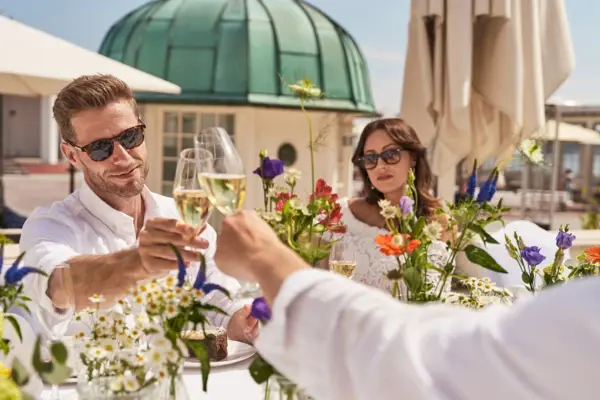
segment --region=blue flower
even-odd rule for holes
[[[229,295],[228,291],[222,287],[220,285],[206,282],[206,261],[205,257],[201,253],[201,264],[195,279],[193,286],[194,289],[202,290],[206,295],[214,290],[218,290],[228,295]]]
[[[254,299],[251,310],[251,315],[262,322],[266,322],[270,320],[272,316],[272,312],[269,306],[264,297],[259,297]]]
[[[6,271],[4,278],[5,282],[10,285],[15,285],[19,283],[28,275],[32,273],[37,273],[42,275],[46,275],[43,271],[39,269],[34,267],[24,266],[20,268],[18,266],[25,254],[23,251],[19,256],[14,262]],[[4,252],[4,245],[2,245],[0,257],[0,273],[2,270],[4,258],[3,256]]]
[[[536,246],[530,246],[524,248],[521,252],[521,257],[526,261],[529,266],[536,266],[546,259],[546,257],[540,253],[541,249]]]
[[[569,249],[572,245],[573,242],[576,238],[576,236],[568,232],[564,231],[559,231],[556,238],[556,244],[558,248],[563,249]]]
[[[475,197],[474,196],[477,185],[477,162],[475,159],[473,166],[472,172],[467,181],[466,194],[471,198]]]
[[[218,290],[229,296],[228,291],[222,287],[220,285],[206,282],[206,260],[203,254],[199,253],[201,260],[200,267],[193,285],[194,289],[202,290],[206,294],[207,294],[214,290]],[[187,275],[187,267],[179,251],[175,246],[171,245],[171,247],[176,254],[178,271],[177,280],[177,287],[182,287],[185,283]]]
[[[269,157],[265,157],[262,161],[262,165],[253,171],[253,173],[259,176],[263,179],[271,180],[280,175],[284,173],[284,165],[282,161],[277,159],[270,159]]]
[[[405,216],[411,214],[413,211],[414,200],[407,196],[402,196],[400,200],[400,201],[399,205],[403,215]]]
[[[476,201],[478,203],[483,203],[490,202],[495,194],[497,189],[497,182],[499,177],[499,173],[497,169],[494,169],[486,181],[481,185]]]

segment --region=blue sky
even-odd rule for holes
[[[308,0],[336,20],[355,37],[367,59],[371,76],[372,86],[377,108],[389,116],[398,113],[400,99],[410,0]],[[114,21],[129,11],[148,1],[146,0],[0,0],[0,13],[92,50],[97,50],[105,33]],[[600,47],[598,40],[600,29],[597,24],[600,19],[600,0],[565,0],[574,44],[576,59],[576,71],[555,95],[562,99],[600,104]]]

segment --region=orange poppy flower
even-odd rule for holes
[[[418,240],[408,240],[411,236],[404,234],[406,235],[402,235],[404,239],[404,244],[399,246],[393,243],[394,235],[378,235],[375,240],[376,244],[378,244],[380,252],[388,256],[399,256],[405,253],[411,253],[422,243]]]
[[[589,262],[594,263],[600,263],[600,246],[596,247],[589,248],[584,251],[586,256],[586,260]]]

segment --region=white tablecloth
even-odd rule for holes
[[[249,360],[243,361],[237,364],[216,368],[212,368],[208,382],[208,393],[203,392],[199,369],[186,368],[184,371],[184,380],[190,400],[206,399],[225,400],[237,400],[241,399],[250,400],[263,400],[263,395],[262,386],[256,384],[250,375],[248,368],[253,358]],[[75,384],[61,386],[61,400],[73,400],[78,399]],[[42,399],[46,400],[50,399],[51,392],[49,386],[42,394]]]

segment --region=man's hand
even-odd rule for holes
[[[159,218],[154,218],[147,221],[139,236],[139,251],[143,273],[148,278],[162,277],[177,268],[176,255],[170,245],[172,245],[178,249],[182,256],[184,262],[189,263],[200,259],[198,251],[208,248],[208,242],[198,237],[197,230],[191,226],[175,219]]]
[[[226,274],[247,281],[256,281],[257,271],[254,270],[259,267],[255,261],[261,258],[264,254],[271,253],[276,249],[283,246],[270,226],[260,218],[252,211],[243,211],[224,219],[220,233],[217,239],[217,247],[215,257],[216,265]]]
[[[236,311],[232,316],[228,324],[227,329],[228,338],[232,340],[243,342],[251,344],[258,335],[259,326],[257,319],[251,316],[251,305],[245,305],[245,306]]]
[[[242,280],[258,283],[268,303],[272,304],[274,298],[278,292],[285,279],[296,271],[310,267],[296,253],[281,242],[270,226],[253,212],[243,211],[224,219],[221,231],[217,239],[217,247],[215,257],[215,261],[218,267],[226,274]]]

